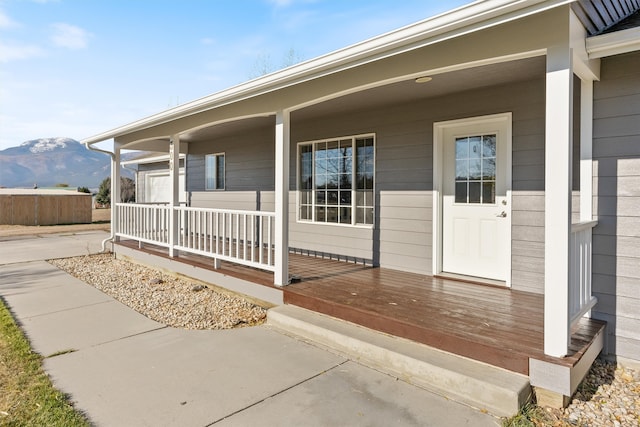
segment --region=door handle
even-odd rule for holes
[[[496,215],[496,217],[500,217],[503,218],[507,217],[507,213],[504,211],[500,212],[502,213]]]

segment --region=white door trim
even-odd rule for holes
[[[443,273],[443,253],[442,249],[443,237],[442,217],[443,207],[443,157],[444,131],[449,128],[479,124],[500,123],[506,125],[507,132],[506,139],[507,149],[506,168],[506,194],[508,205],[512,207],[512,112],[503,113],[439,122],[434,122],[433,137],[433,190],[432,247],[433,252],[432,263],[433,274],[437,275]],[[510,287],[512,267],[511,258],[511,227],[508,231],[509,244],[507,248],[508,270],[506,286]]]

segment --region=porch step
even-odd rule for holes
[[[434,392],[452,400],[457,401],[499,416],[510,416],[515,414],[523,404],[531,398],[531,387],[527,376],[512,372],[404,339],[379,332],[345,321],[290,305],[282,305],[268,310],[267,325],[334,350],[355,361]]]

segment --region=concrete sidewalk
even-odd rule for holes
[[[45,262],[47,258],[72,256],[97,252],[107,233],[91,232],[0,241],[0,293],[27,334],[35,351],[45,356],[45,368],[58,388],[69,394],[79,409],[85,411],[93,423],[102,426],[207,426],[211,425],[324,426],[356,425],[485,426],[500,425],[497,419],[441,397],[264,326],[222,331],[192,331],[170,328],[148,319],[108,296]]]

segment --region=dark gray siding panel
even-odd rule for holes
[[[275,174],[274,169],[275,150],[274,135],[274,127],[260,127],[243,132],[206,142],[193,143],[189,145],[187,191],[205,191],[205,169],[204,160],[206,154],[225,153],[225,189],[229,191],[272,191],[274,187]]]
[[[594,172],[595,212],[599,221],[593,235],[593,290],[599,301],[592,315],[608,322],[607,351],[620,357],[640,360],[640,72],[640,52],[602,59],[601,82],[596,82],[594,94]]]
[[[360,230],[358,237],[374,240],[352,242],[358,249],[353,251],[362,254],[366,249],[381,266],[426,274],[432,274],[433,122],[511,111],[513,116],[513,251],[520,251],[513,263],[512,285],[514,289],[538,292],[543,291],[544,184],[544,80],[541,72],[540,79],[495,87],[487,88],[370,111],[344,112],[304,122],[296,121],[295,113],[292,114],[292,137],[291,190],[295,188],[297,142],[366,133],[376,133],[376,204],[377,224],[368,234]],[[320,237],[328,241],[340,241],[345,227],[292,224],[292,240],[302,247],[318,244],[313,240]],[[323,231],[315,233],[297,231],[302,228],[309,229],[318,228]],[[292,208],[291,214],[294,219],[296,212]],[[536,250],[526,252],[532,245]]]
[[[204,155],[199,155],[189,154],[187,157],[187,171],[186,184],[188,192],[203,191],[205,190],[205,170],[204,163],[205,165]]]

